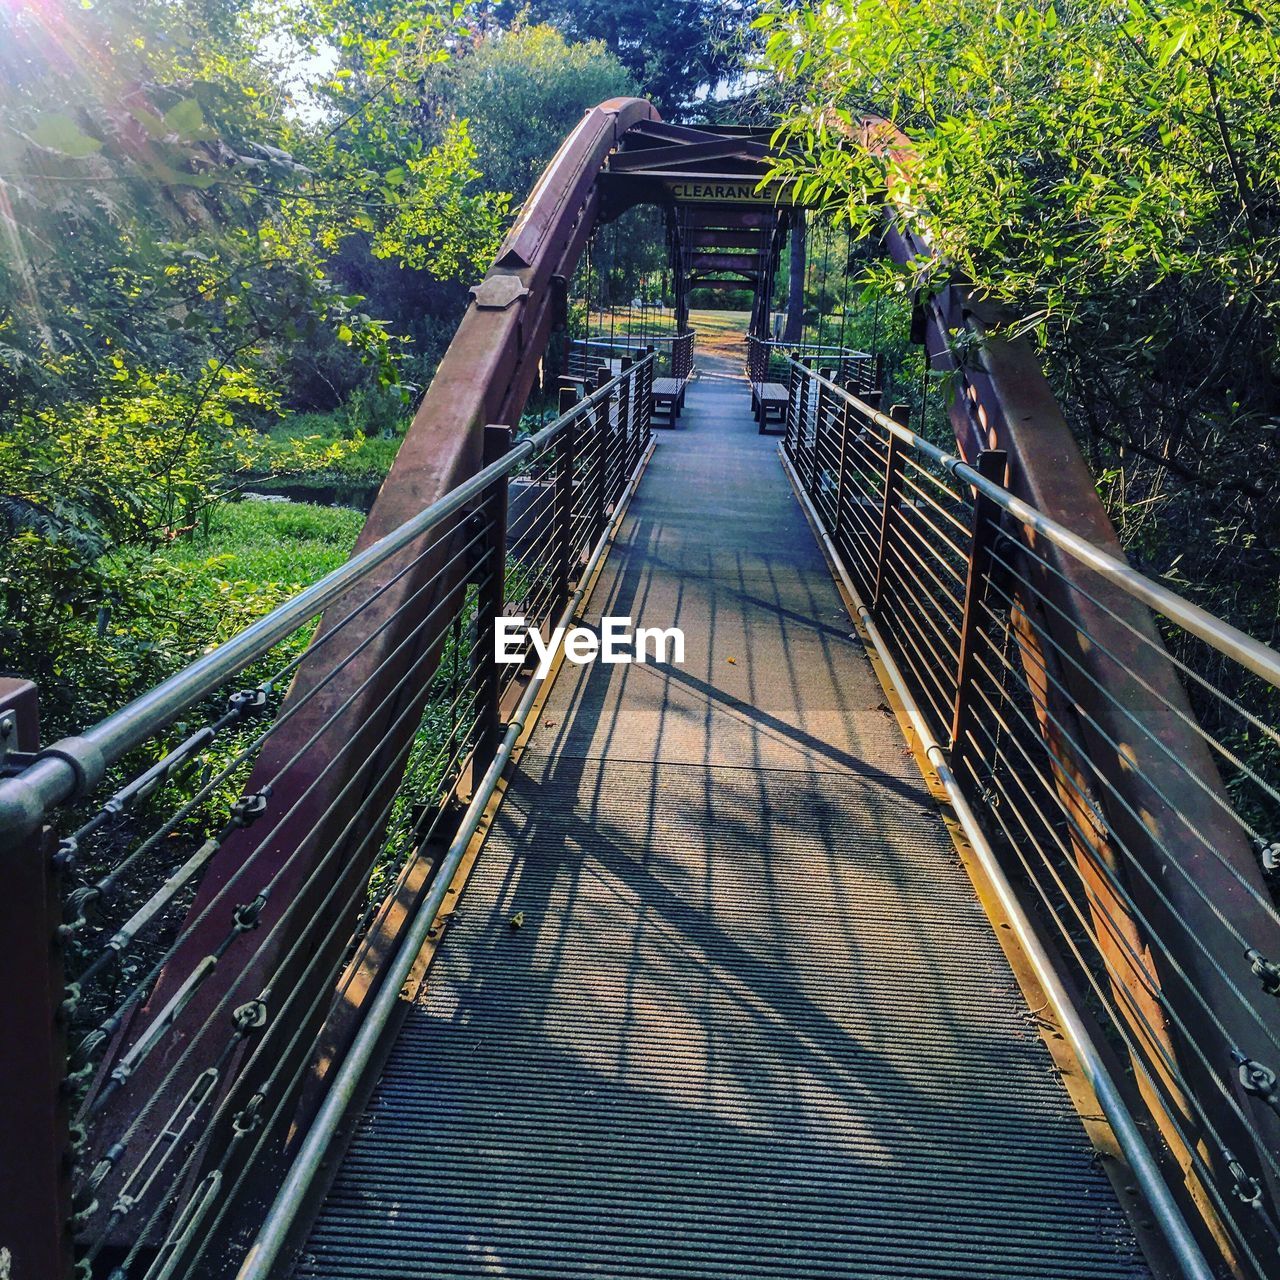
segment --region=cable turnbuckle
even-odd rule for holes
[[[233,1024],[238,1032],[242,1035],[246,1035],[265,1026],[268,1019],[268,1012],[266,1004],[261,999],[254,999],[238,1006],[233,1012],[232,1017]]]
[[[260,923],[262,910],[266,903],[267,897],[265,892],[260,894],[248,903],[244,903],[237,907],[233,915],[233,922],[234,932],[243,933],[258,927]]]
[[[1244,1167],[1229,1150],[1223,1148],[1223,1158],[1233,1179],[1232,1192],[1241,1202],[1256,1211],[1261,1212],[1263,1208],[1261,1187],[1257,1179],[1248,1174]]]
[[[1280,1081],[1273,1070],[1261,1063],[1246,1056],[1238,1050],[1232,1050],[1232,1056],[1238,1066],[1238,1076],[1241,1087],[1247,1093],[1260,1099],[1280,1114]]]
[[[263,1122],[259,1109],[264,1100],[264,1095],[259,1091],[253,1095],[243,1109],[236,1113],[233,1122],[233,1130],[237,1136],[245,1136],[251,1134],[260,1127]]]
[[[265,687],[255,687],[240,690],[231,695],[228,701],[228,714],[233,713],[241,718],[247,718],[264,709],[267,704],[267,691]]]
[[[244,828],[251,826],[266,810],[271,794],[271,788],[266,788],[261,791],[242,796],[231,808],[231,820],[233,825]]]
[[[1265,993],[1274,996],[1280,996],[1280,964],[1267,958],[1257,948],[1248,948],[1244,953],[1245,959],[1250,963],[1251,972],[1259,978]]]
[[[61,873],[67,874],[74,870],[78,862],[79,846],[78,840],[73,836],[61,839],[52,857],[53,866]]]

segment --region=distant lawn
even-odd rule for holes
[[[157,554],[159,558],[198,577],[252,581],[263,588],[296,591],[344,562],[365,520],[363,513],[346,508],[249,499],[222,505],[214,510],[207,533],[199,532],[175,540]]]
[[[350,508],[249,499],[216,507],[205,530],[198,530],[146,555],[130,557],[121,567],[123,571],[151,583],[155,612],[148,625],[159,633],[158,641],[193,656],[201,647],[221,642],[345,562],[364,522],[364,513]]]
[[[643,313],[638,309],[629,310],[624,308],[608,312],[593,311],[590,316],[591,331],[590,336],[595,339],[603,339],[673,334],[675,330],[675,314],[673,310],[646,309]]]

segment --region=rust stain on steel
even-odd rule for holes
[[[270,986],[272,1013],[293,1002],[254,1042],[260,1064],[229,1092],[229,1117],[276,1067],[300,1071],[328,1007],[323,988],[341,953],[350,903],[359,898],[382,827],[374,819],[395,792],[441,644],[425,654],[415,643],[393,653],[433,611],[446,620],[466,588],[467,566],[460,564],[436,585],[425,590],[459,545],[451,539],[431,553],[342,630],[342,640],[304,660],[285,702],[288,709],[309,696],[336,661],[368,638],[369,646],[266,743],[245,790],[252,792],[273,781],[270,808],[254,829],[236,833],[212,860],[189,916],[193,922],[213,902],[209,918],[190,930],[148,1004],[118,1038],[97,1082],[199,961],[226,937],[233,911],[278,875],[259,927],[237,938],[165,1041],[111,1101],[91,1140],[100,1152],[118,1136],[187,1048],[195,1049],[167,1087],[164,1103],[172,1105],[225,1044],[232,1028],[227,1011]],[[535,188],[480,290],[511,292],[507,306],[469,306],[417,413],[357,542],[360,551],[479,470],[482,431],[486,423],[516,423],[535,378],[553,313],[552,277],[572,267],[588,236],[594,216],[593,185],[606,157],[631,125],[658,119],[649,102],[621,97],[590,110],[560,149]],[[410,547],[324,615],[316,637],[321,639],[354,607],[401,571],[423,548]],[[162,1126],[169,1106],[160,1105],[133,1139],[130,1149],[143,1151]],[[264,833],[288,814],[223,903],[213,900],[255,852]],[[258,958],[249,958],[287,912],[288,919]],[[312,878],[334,847],[344,851],[323,874]],[[233,1078],[251,1050],[242,1047],[228,1074]],[[216,1132],[211,1147],[220,1148],[229,1134]]]
[[[1273,1206],[1280,1201],[1280,1191],[1254,1138],[1220,1098],[1223,1085],[1272,1149],[1280,1148],[1280,1118],[1242,1091],[1231,1055],[1233,1047],[1264,1062],[1270,1057],[1268,1037],[1234,993],[1239,988],[1264,1026],[1274,1017],[1274,999],[1261,992],[1231,928],[1268,956],[1280,956],[1280,930],[1261,904],[1269,899],[1257,863],[1240,830],[1221,818],[1230,803],[1208,748],[1190,726],[1195,717],[1148,609],[1051,546],[1034,547],[1057,571],[1053,574],[1024,555],[1023,571],[1061,612],[1045,611],[1050,634],[1075,661],[1063,664],[1063,681],[1082,710],[1081,733],[1090,761],[1099,766],[1107,785],[1099,788],[1108,822],[1162,892],[1157,893],[1143,876],[1129,873],[1127,888],[1156,933],[1173,943],[1179,967],[1155,962],[1161,989],[1214,1068],[1210,1070],[1173,1028],[1180,1067],[1209,1111],[1219,1133],[1269,1191]],[[949,409],[961,451],[969,460],[981,448],[1004,447],[1010,458],[1010,489],[1030,504],[1115,557],[1124,554],[1089,471],[1034,352],[1026,341],[993,336],[1000,314],[958,286],[948,286],[924,305],[927,349],[934,364],[959,372],[962,390]],[[863,145],[896,152],[901,164],[909,164],[910,140],[882,119],[863,120]],[[903,229],[889,213],[884,241],[892,257],[904,263],[930,252],[927,244]],[[981,339],[978,359],[961,367],[951,352],[950,333],[965,331]],[[1161,797],[1176,797],[1180,815]],[[1219,1165],[1219,1152],[1210,1150],[1210,1164]],[[1267,1251],[1265,1232],[1254,1243]],[[1201,839],[1211,833],[1215,853]]]

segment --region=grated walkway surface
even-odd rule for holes
[[[587,615],[628,614],[644,625],[684,628],[685,664],[564,667],[445,941],[313,1229],[295,1275],[329,1280],[437,1277],[851,1277],[1128,1278],[1148,1275],[995,940],[905,747],[768,438],[756,435],[745,385],[727,372],[703,371],[675,432],[663,433]]]

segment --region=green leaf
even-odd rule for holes
[[[31,135],[34,141],[43,147],[76,159],[85,158],[101,150],[102,143],[86,134],[72,117],[63,112],[42,117]]]
[[[184,140],[195,140],[204,135],[205,123],[199,102],[195,98],[182,100],[164,114],[163,120],[167,131],[176,134]]]

